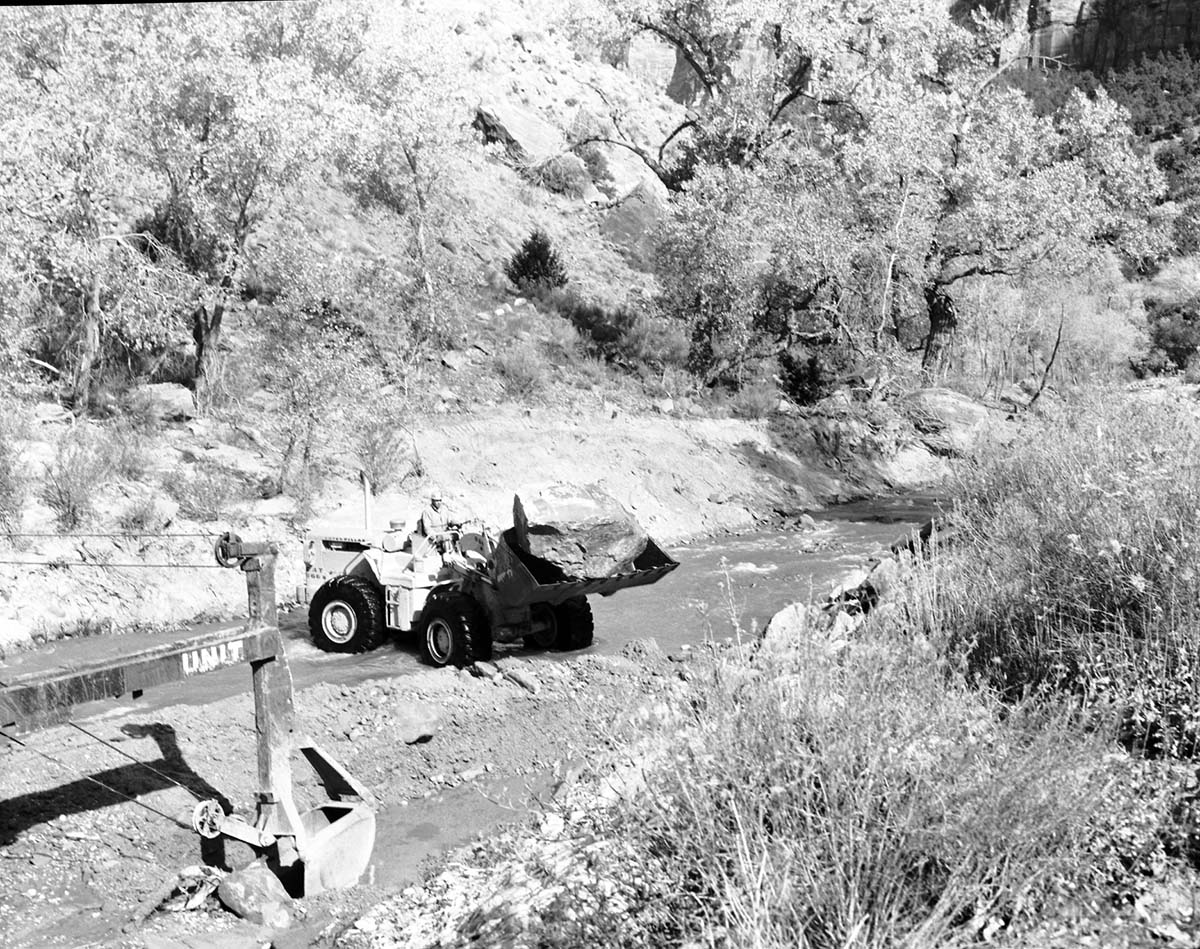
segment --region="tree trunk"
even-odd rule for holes
[[[427,298],[432,301],[434,293],[433,280],[428,262],[426,228],[426,220],[428,213],[428,204],[416,148],[405,146],[404,153],[413,177],[413,188],[417,201],[417,211],[414,217],[414,238],[417,252],[418,264]]]
[[[86,414],[89,408],[93,370],[99,355],[101,311],[100,304],[100,281],[98,275],[93,275],[85,299],[79,357],[74,374],[72,395],[74,409],[77,415]]]
[[[925,341],[922,363],[922,369],[933,369],[940,365],[957,328],[958,320],[956,305],[944,286],[932,282],[923,289],[927,305],[929,328]]]
[[[226,306],[224,298],[220,296],[211,306],[203,305],[197,307],[193,314],[193,337],[195,345],[196,363],[193,378],[197,384],[210,375],[222,331],[223,318]]]

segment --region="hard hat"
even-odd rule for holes
[[[432,501],[438,501],[443,500],[443,495],[442,491],[440,487],[435,487],[431,490],[430,499]]]

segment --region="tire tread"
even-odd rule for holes
[[[361,577],[344,575],[330,579],[318,589],[311,602],[308,615],[310,635],[315,645],[322,650],[332,652],[360,653],[374,650],[381,644],[385,636],[382,606],[378,592],[371,582]],[[358,613],[358,632],[349,642],[342,644],[329,641],[321,628],[321,613],[329,602],[335,599],[345,600]]]

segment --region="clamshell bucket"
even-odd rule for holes
[[[493,553],[495,584],[500,603],[509,608],[545,603],[553,606],[575,597],[597,594],[605,597],[623,589],[655,583],[680,565],[666,553],[652,540],[648,538],[645,548],[632,563],[632,571],[602,578],[577,578],[568,576],[560,566],[522,550],[517,545],[512,528],[502,534]]]
[[[304,745],[299,749],[321,779],[330,800],[303,813],[300,819],[302,833],[298,849],[303,867],[303,894],[309,896],[331,889],[338,889],[354,885],[368,866],[373,850],[376,832],[375,814],[369,803],[371,794],[317,745]]]
[[[306,855],[302,858],[304,896],[310,896],[328,890],[353,886],[367,868],[372,853],[376,830],[374,813],[364,804],[330,803],[305,812],[302,816],[302,825],[308,838]]]

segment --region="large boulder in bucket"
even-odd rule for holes
[[[558,565],[569,576],[584,578],[604,578],[631,571],[633,562],[645,549],[649,537],[632,515],[615,499],[595,485],[554,484],[534,491],[526,491],[514,498],[512,537],[521,550]]]

